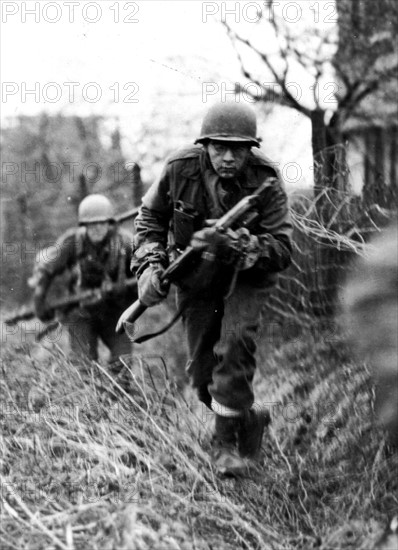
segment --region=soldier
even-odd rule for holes
[[[137,273],[139,299],[146,306],[152,306],[164,299],[169,290],[160,284],[159,276],[168,264],[167,243],[174,254],[178,254],[189,244],[202,252],[202,256],[214,261],[202,262],[213,269],[202,269],[181,281],[177,289],[177,305],[181,308],[187,337],[189,357],[187,371],[200,400],[215,413],[215,427],[211,454],[215,467],[222,474],[237,475],[245,472],[250,460],[258,457],[267,416],[266,411],[256,410],[252,384],[255,369],[256,334],[260,324],[262,310],[278,273],[289,266],[291,253],[291,231],[286,194],[277,171],[266,157],[252,148],[261,146],[256,131],[256,116],[249,107],[235,103],[224,103],[211,108],[204,119],[200,136],[193,146],[180,150],[169,159],[160,178],[145,194],[135,225],[135,257],[132,267]],[[212,227],[212,220],[217,219],[244,197],[252,193],[269,177],[269,189],[260,209],[260,217],[248,228],[241,228],[221,234]],[[236,245],[243,238],[246,244],[245,253]]]
[[[369,360],[373,378],[376,384],[375,392],[376,396],[375,407],[377,423],[387,429],[391,443],[398,448],[398,285],[398,224],[396,220],[379,235],[370,241],[366,258],[361,258],[356,261],[355,266],[344,287],[341,297],[344,314],[343,319],[358,358]]]
[[[54,277],[69,269],[71,276],[71,289],[75,291],[101,288],[105,289],[117,284],[119,289],[107,293],[101,302],[71,310],[63,320],[68,329],[71,348],[75,355],[97,360],[98,356],[98,339],[101,339],[110,351],[110,363],[118,370],[118,356],[131,353],[131,343],[126,334],[116,335],[115,330],[116,322],[121,313],[136,297],[136,287],[123,288],[123,282],[130,276],[130,265],[132,257],[133,236],[128,232],[116,227],[113,206],[104,195],[93,194],[86,197],[79,205],[78,216],[79,227],[68,230],[56,241],[54,259],[42,259],[35,265],[34,284],[34,304],[37,317],[44,322],[50,320],[45,305],[46,296]]]

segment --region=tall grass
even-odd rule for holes
[[[372,423],[373,391],[366,365],[352,361],[340,336],[313,332],[302,333],[289,342],[267,347],[263,338],[260,366],[255,383],[257,404],[269,404],[274,422],[265,438],[261,461],[242,479],[220,479],[213,470],[208,454],[213,418],[198,402],[188,387],[182,391],[169,364],[147,353],[123,358],[124,368],[118,376],[110,375],[104,363],[73,363],[59,346],[45,352],[36,344],[6,345],[2,352],[2,396],[4,424],[1,443],[3,519],[1,523],[2,549],[134,550],[247,549],[351,549],[371,550],[389,514],[397,508],[397,459],[382,433]]]

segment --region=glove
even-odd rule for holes
[[[167,296],[169,289],[169,284],[165,284],[160,281],[160,275],[164,270],[160,263],[153,263],[143,271],[138,280],[138,296],[141,303],[148,307],[154,306],[162,301]]]
[[[40,321],[44,323],[49,321],[54,318],[54,311],[48,311],[45,306],[45,294],[39,291],[40,292],[35,292],[33,300],[34,307],[36,316]]]
[[[229,264],[233,263],[238,257],[235,240],[233,232],[229,230],[226,232],[221,232],[213,227],[209,227],[196,232],[193,234],[190,245],[196,250],[201,251],[208,251],[216,256],[222,263]]]

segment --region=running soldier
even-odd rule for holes
[[[118,318],[122,312],[137,296],[135,286],[127,287],[123,284],[126,279],[131,277],[130,266],[132,258],[133,236],[128,232],[119,228],[115,223],[113,206],[104,195],[93,194],[86,197],[79,205],[78,216],[79,227],[68,230],[56,241],[54,259],[40,259],[36,265],[33,279],[34,289],[34,304],[37,317],[44,322],[51,320],[46,309],[46,296],[55,277],[68,270],[71,276],[70,289],[75,292],[92,289],[102,289],[104,298],[99,302],[72,309],[61,319],[68,330],[71,349],[75,356],[97,360],[99,338],[110,351],[110,363],[117,367],[119,355],[131,354],[132,349],[130,340],[126,334],[115,334],[115,326]]]
[[[168,263],[168,252],[179,255],[189,244],[202,253],[202,258],[213,259],[211,273],[200,269],[180,282],[176,292],[178,305],[183,307],[183,319],[187,336],[189,356],[187,371],[201,401],[215,413],[215,431],[212,443],[212,457],[215,467],[220,473],[234,475],[243,474],[251,460],[258,458],[265,426],[268,420],[266,411],[256,410],[252,382],[256,367],[256,336],[261,320],[261,314],[279,272],[287,268],[291,260],[291,223],[289,218],[288,203],[281,179],[272,161],[251,147],[260,147],[255,114],[249,107],[235,103],[224,103],[211,108],[204,119],[200,136],[193,146],[180,150],[168,160],[160,178],[147,192],[135,223],[135,258],[132,266],[138,277],[139,300],[146,306],[153,306],[165,298],[168,288],[161,284],[159,277]],[[253,193],[266,180],[270,184],[259,209],[259,216],[248,228],[237,227],[222,234],[213,227],[213,222],[227,212],[242,198]]]

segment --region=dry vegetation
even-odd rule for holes
[[[4,422],[2,445],[2,489],[3,519],[1,525],[2,549],[135,550],[276,549],[341,549],[370,550],[382,531],[387,517],[397,509],[397,456],[390,449],[382,433],[372,427],[372,390],[366,366],[352,361],[340,336],[329,330],[308,332],[277,344],[274,336],[264,329],[256,385],[257,403],[272,403],[273,427],[264,442],[262,462],[243,480],[217,478],[207,457],[213,420],[197,402],[190,390],[179,391],[173,376],[172,351],[168,350],[165,362],[161,357],[163,341],[155,341],[133,360],[126,358],[124,372],[113,380],[101,364],[73,364],[58,345],[46,351],[37,344],[9,343],[2,347],[2,398]],[[177,350],[180,333],[177,326],[171,337]]]

